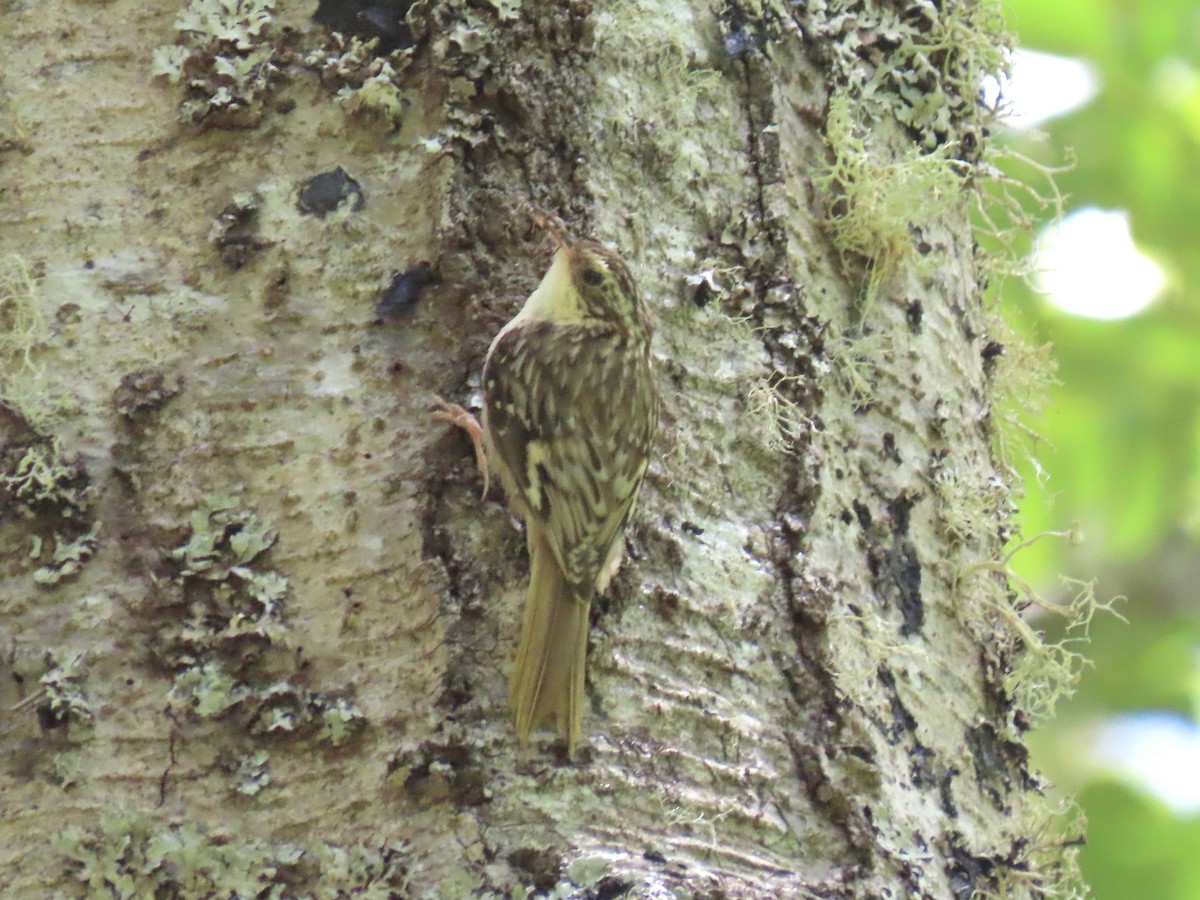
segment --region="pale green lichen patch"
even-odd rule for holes
[[[318,735],[319,739],[332,746],[339,746],[351,737],[366,724],[365,716],[357,706],[344,698],[331,698],[323,701],[324,705],[319,711],[321,726]]]
[[[25,517],[31,518],[51,512],[65,519],[78,519],[86,514],[91,505],[91,486],[81,461],[77,458],[66,458],[57,438],[30,444],[8,470],[0,474],[0,488],[11,497],[15,509]]]
[[[269,754],[265,751],[260,749],[247,754],[238,760],[233,776],[235,792],[247,796],[255,796],[272,782],[269,770]]]
[[[977,101],[984,77],[1007,69],[1007,52],[1011,44],[998,3],[918,3],[906,8],[851,0],[834,0],[806,6],[805,32],[829,55],[828,63],[839,91],[851,95],[865,122],[873,124],[891,119],[907,128],[916,143],[927,150],[950,143],[969,157],[983,144],[982,126],[990,115]]]
[[[251,693],[246,686],[238,684],[235,679],[226,672],[220,663],[209,662],[187,668],[176,677],[168,696],[170,703],[182,705],[184,710],[202,718],[218,717],[245,700]]]
[[[152,73],[187,88],[180,109],[181,118],[193,122],[207,122],[227,127],[251,127],[261,121],[266,98],[279,75],[279,49],[270,41],[275,0],[192,0],[174,23],[180,34],[180,43],[160,47],[154,52]]]
[[[84,767],[81,755],[76,751],[65,751],[54,755],[51,768],[51,777],[56,784],[65,790],[77,787],[84,778]]]
[[[294,679],[303,664],[289,644],[283,608],[290,588],[284,575],[263,566],[261,558],[276,542],[279,534],[229,496],[216,496],[192,512],[188,538],[168,554],[171,570],[160,582],[157,612],[170,614],[161,625],[153,649],[158,660],[176,672],[168,703],[180,714],[202,720],[225,720],[241,731],[256,735],[302,732],[336,747],[366,725],[365,715],[348,699],[311,690]]]
[[[412,57],[411,49],[397,50],[386,56],[379,56],[374,52],[379,39],[367,41],[333,32],[325,46],[308,54],[303,62],[318,73],[322,85],[335,93],[338,103],[350,114],[368,122],[377,121],[394,129],[400,126],[411,103],[401,88],[401,77]]]
[[[274,544],[278,533],[263,524],[251,513],[238,510],[238,499],[228,496],[214,496],[190,514],[191,530],[187,541],[171,551],[171,558],[181,564],[178,577],[182,578],[197,575],[207,578],[224,579],[233,567],[247,565]]]
[[[29,531],[27,559],[38,564],[33,573],[33,581],[44,587],[52,587],[79,574],[83,567],[97,553],[101,523],[92,519],[92,483],[79,456],[67,458],[57,438],[32,437],[27,444],[17,440],[7,446],[0,446],[0,520],[7,513],[15,514]]]
[[[45,658],[46,670],[38,681],[45,696],[45,701],[38,707],[39,717],[45,728],[65,724],[90,725],[93,720],[93,711],[85,690],[86,670],[83,654],[66,651],[48,651]]]
[[[286,897],[307,898],[359,896],[378,898],[409,895],[408,867],[403,846],[385,841],[369,846],[358,844],[346,847],[322,842],[306,846],[292,843],[271,843],[243,834],[213,833],[193,824],[169,822],[134,812],[118,812],[105,815],[97,826],[66,828],[52,838],[52,847],[64,861],[67,876],[79,897],[166,898],[233,897]]]
[[[36,569],[32,579],[41,586],[53,586],[78,574],[86,562],[93,557],[99,545],[98,537],[102,522],[96,521],[88,531],[71,541],[60,535],[55,534],[55,546],[50,561]]]
[[[566,865],[563,876],[553,883],[549,890],[539,890],[540,883],[536,882],[527,888],[529,895],[535,895],[552,900],[567,900],[574,897],[589,896],[622,896],[633,887],[633,882],[611,874],[613,866],[611,860],[600,856],[584,856]],[[532,857],[542,862],[537,855]]]

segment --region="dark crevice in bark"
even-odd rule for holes
[[[493,43],[469,51],[452,42],[438,45],[444,54],[429,63],[445,84],[471,84],[472,92],[446,93],[445,115],[457,137],[458,178],[451,187],[449,224],[440,237],[444,254],[432,264],[465,304],[461,317],[463,383],[439,386],[450,398],[463,402],[475,383],[490,341],[535,287],[550,257],[544,238],[518,210],[526,198],[562,216],[571,228],[585,232],[591,203],[583,187],[587,147],[579,145],[594,86],[587,74],[591,43],[590,4],[575,0],[562,4],[523,4],[519,19],[482,31]],[[449,596],[442,598],[450,653],[441,705],[452,710],[463,706],[496,677],[495,620],[482,603],[501,592],[501,585],[524,577],[526,566],[522,538],[512,527],[493,486],[492,498],[479,504],[490,550],[500,544],[504,550],[483,553],[478,532],[466,530],[474,517],[461,514],[480,481],[467,440],[452,433],[429,448],[421,525],[424,558],[440,561],[446,575]],[[432,33],[446,33],[456,27],[453,8],[431,9],[423,26]],[[487,575],[486,564],[494,558],[499,568]]]
[[[818,499],[818,477],[804,462],[812,432],[794,436],[783,464],[787,475],[774,512],[772,555],[792,632],[796,657],[776,660],[795,703],[797,719],[819,721],[822,725],[813,731],[825,736],[821,747],[809,746],[792,735],[787,740],[797,775],[815,808],[822,812],[844,840],[850,864],[844,875],[848,881],[868,877],[874,867],[876,832],[869,809],[861,804],[862,785],[844,777],[848,762],[858,771],[875,769],[874,751],[854,738],[848,725],[849,704],[837,688],[829,655],[825,615],[831,605],[827,586],[812,584],[804,575],[802,560],[807,526]],[[770,126],[775,120],[774,80],[766,44],[742,38],[749,33],[756,33],[745,14],[727,5],[727,46],[736,43],[747,119],[747,152],[753,184],[751,220],[758,229],[758,258],[743,262],[756,299],[752,314],[774,369],[780,375],[773,387],[812,419],[824,400],[818,377],[825,357],[824,323],[805,314],[804,294],[789,271],[785,228],[771,210],[770,192],[780,179],[778,142]],[[819,419],[810,428],[820,429]]]

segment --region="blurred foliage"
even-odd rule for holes
[[[1127,898],[1200,898],[1200,819],[1178,820],[1161,803],[1119,782],[1103,781],[1088,786],[1077,798],[1089,817],[1088,840],[1085,869],[1096,900],[1123,900]]]
[[[1017,277],[1001,285],[1006,316],[1033,341],[1054,343],[1059,381],[1046,414],[1030,424],[1045,438],[1034,449],[1044,472],[1026,460],[1029,487],[1020,509],[1025,536],[1078,524],[1087,539],[1079,548],[1055,540],[1042,540],[1015,558],[1019,573],[1053,597],[1061,574],[1096,580],[1098,597],[1127,596],[1120,608],[1130,624],[1099,615],[1093,625],[1092,661],[1074,698],[1060,704],[1058,718],[1034,738],[1037,761],[1064,790],[1074,790],[1089,820],[1088,845],[1080,858],[1085,874],[1098,898],[1200,898],[1200,814],[1176,814],[1137,786],[1088,764],[1088,738],[1099,722],[1124,712],[1165,709],[1196,719],[1200,709],[1200,477],[1200,88],[1200,5],[1181,1],[1006,0],[1007,21],[1024,48],[1086,59],[1100,79],[1099,95],[1087,106],[1028,131],[1001,131],[1000,143],[1043,166],[1060,167],[1074,155],[1075,166],[1055,176],[1067,213],[1090,206],[1128,210],[1134,239],[1168,274],[1168,288],[1152,306],[1130,319],[1099,321],[1058,313]],[[1030,168],[1013,164],[1013,176],[1030,181]],[[1053,209],[1036,211],[1041,223],[1052,219]]]

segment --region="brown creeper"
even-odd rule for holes
[[[488,352],[483,375],[484,401],[483,428],[488,457],[499,473],[513,511],[525,520],[531,570],[530,583],[510,690],[519,738],[524,745],[536,727],[553,718],[571,756],[580,740],[590,603],[596,592],[603,592],[620,564],[624,529],[629,522],[647,466],[659,412],[650,354],[652,328],[646,308],[626,265],[616,254],[593,242],[573,239],[559,221],[535,211],[534,220],[548,232],[558,247],[550,268],[518,314],[497,334]]]

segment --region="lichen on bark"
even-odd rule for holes
[[[89,727],[44,731],[28,713],[2,723],[14,762],[0,777],[16,809],[2,843],[25,851],[0,882],[9,892],[96,883],[185,893],[182,865],[225,891],[275,886],[235,880],[248,866],[272,870],[299,895],[372,887],[379,895],[776,896],[1047,894],[1070,879],[1070,857],[1021,743],[1026,702],[1011,679],[1022,658],[1003,566],[1012,506],[992,415],[1003,368],[970,223],[985,136],[972,88],[1002,42],[986,5],[570,2],[400,4],[410,45],[367,60],[368,46],[333,38],[288,5],[256,37],[288,43],[268,86],[236,135],[214,121],[178,123],[179,86],[144,87],[155,48],[178,43],[181,7],[112,3],[0,11],[11,120],[28,124],[25,154],[0,157],[29,202],[0,216],[0,237],[20,241],[31,273],[23,307],[38,320],[39,395],[72,398],[34,430],[83,460],[105,525],[79,580],[33,594],[30,563],[6,551],[2,585],[21,600],[0,708],[17,705],[43,671],[44,649],[87,654]],[[432,393],[470,402],[489,340],[538,280],[547,252],[516,211],[525,197],[562,215],[575,230],[620,247],[660,320],[654,349],[666,402],[659,445],[615,588],[594,606],[585,753],[570,766],[547,737],[522,753],[512,737],[505,689],[527,571],[520,537],[498,497],[482,501],[467,442],[429,422]],[[276,530],[222,519],[215,545],[236,569],[233,535],[260,536],[253,564],[221,585],[169,558],[215,520],[194,515],[227,494]],[[322,720],[302,734],[256,729],[223,700],[270,691],[284,672],[289,703]],[[229,658],[244,638],[192,640],[195,661],[162,652],[172,637],[236,629],[280,636],[270,673]],[[244,592],[269,571],[286,580],[287,631]],[[334,93],[373,80],[385,116],[349,115]],[[300,195],[314,178],[340,172],[339,191],[322,217]],[[77,178],[60,154],[76,144],[96,177]],[[73,109],[103,108],[102,126],[80,132]],[[64,106],[39,107],[39,78],[53,82]],[[353,698],[354,707],[308,708],[313,697]]]

